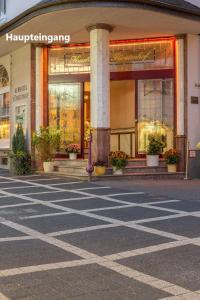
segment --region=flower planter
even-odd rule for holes
[[[95,165],[94,170],[96,176],[101,176],[105,175],[106,169],[106,167],[104,166],[96,166]]]
[[[122,175],[123,175],[123,169],[118,169],[115,167],[113,167],[113,175],[119,175],[117,176]]]
[[[168,164],[167,166],[169,174],[170,173],[176,173],[177,169],[177,165],[175,164]]]
[[[76,160],[77,158],[77,153],[69,153],[69,159],[72,160]]]
[[[147,155],[147,166],[150,167],[158,167],[159,165],[159,155]]]
[[[44,173],[49,173],[53,172],[54,169],[53,162],[43,162],[43,165]]]

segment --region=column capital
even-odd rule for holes
[[[182,39],[183,41],[186,37],[186,34],[179,34],[175,35],[175,38],[178,40]]]
[[[111,25],[103,23],[95,23],[97,24],[90,25],[86,28],[88,32],[89,32],[95,29],[103,29],[108,31],[111,32],[113,31],[113,27]]]

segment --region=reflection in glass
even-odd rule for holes
[[[160,79],[154,80],[140,80],[138,83],[138,150],[139,154],[145,153],[148,145],[148,138],[149,134],[160,134],[163,140],[167,145],[165,150],[173,147],[174,120],[173,89],[173,79],[168,79],[164,80]]]
[[[72,84],[66,83],[62,83],[58,84],[49,84],[49,126],[53,128],[57,128],[62,130],[62,136],[60,148],[63,152],[67,144],[74,143],[80,144],[81,140],[81,115],[80,98],[80,94],[81,87],[79,83]]]
[[[8,139],[10,135],[10,95],[9,93],[5,93],[0,95],[0,139]]]
[[[110,45],[110,72],[136,71],[145,70],[166,69],[174,68],[174,52],[173,48],[174,42],[171,38],[170,40],[148,41],[126,42],[122,42]],[[71,74],[90,73],[90,46],[86,45],[81,45],[83,46],[71,47],[53,48],[49,50],[49,75],[64,74]]]

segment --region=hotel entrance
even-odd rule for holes
[[[176,116],[175,107],[175,54],[175,42],[173,38],[142,40],[110,42],[110,102],[109,106],[110,138],[110,151],[116,151],[120,150],[127,153],[130,158],[141,157],[145,156],[148,143],[148,138],[150,134],[159,134],[167,145],[163,151],[174,147],[175,129],[175,120]],[[60,154],[65,154],[65,146],[71,143],[79,144],[81,149],[79,157],[87,157],[88,141],[89,134],[92,127],[92,106],[90,76],[90,45],[69,46],[60,48],[56,47],[50,48],[48,52],[49,61],[48,72],[48,122],[51,127],[62,129],[62,138],[59,151]]]

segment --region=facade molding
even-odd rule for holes
[[[160,12],[166,13],[171,15],[180,16],[188,19],[200,21],[200,9],[191,4],[187,6],[180,6],[167,3],[163,1],[153,0],[133,0],[115,1],[111,0],[109,1],[77,0],[59,0],[55,1],[43,1],[27,10],[8,22],[0,26],[0,37],[30,20],[38,16],[48,13],[61,10],[76,8],[82,8],[89,7],[87,8],[96,7],[111,7],[134,8],[141,8],[145,10],[155,11]]]
[[[113,31],[113,27],[111,25],[103,23],[96,23],[98,24],[91,25],[87,27],[87,31],[89,32],[96,29],[103,29],[108,31],[111,32]]]

